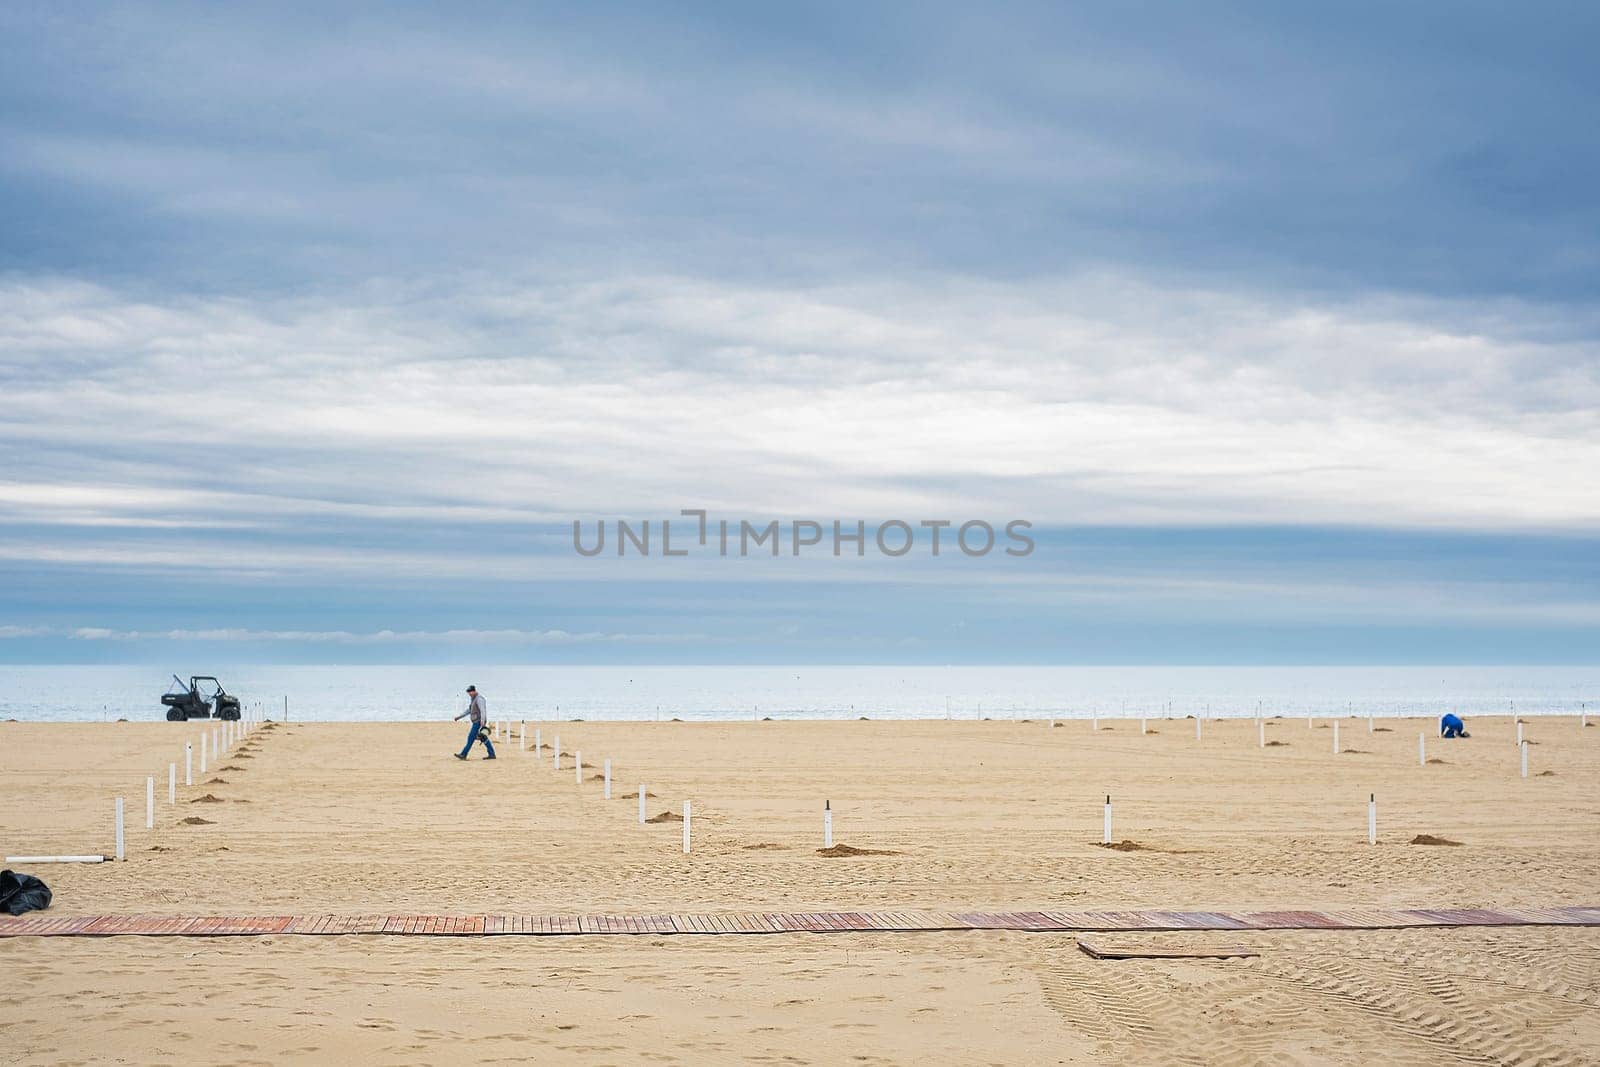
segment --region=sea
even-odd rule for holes
[[[492,718],[513,720],[728,721],[759,719],[988,719],[1121,717],[1416,716],[1455,711],[1462,715],[1578,715],[1600,701],[1600,666],[643,666],[206,666],[246,707],[266,717],[296,721],[445,721],[466,707],[465,687],[474,683],[487,699]],[[176,683],[171,675],[150,666],[0,666],[0,721],[136,721],[165,719],[159,697]]]

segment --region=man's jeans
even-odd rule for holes
[[[488,734],[481,723],[472,723],[466,744],[460,754],[464,758],[468,755],[474,742],[481,738],[487,749],[489,758],[495,757],[495,751]]]

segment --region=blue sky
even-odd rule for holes
[[[1600,136],[1585,118],[1600,90],[1591,55],[1600,16],[1584,5],[1348,5],[1336,11],[1275,5],[849,5],[687,7],[67,5],[0,11],[0,662],[1540,662],[1595,662],[1600,615]],[[1040,547],[1028,558],[582,560],[570,549],[572,519],[657,518],[698,506],[730,518],[1032,520]]]

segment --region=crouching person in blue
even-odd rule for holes
[[[1470,736],[1465,730],[1463,720],[1453,713],[1444,714],[1440,721],[1441,736],[1445,738],[1466,738]]]
[[[486,727],[486,703],[483,697],[477,693],[475,686],[469,685],[467,690],[470,700],[468,709],[455,717],[453,721],[470,716],[471,726],[466,743],[461,752],[455,754],[457,759],[466,760],[474,742],[481,740],[488,751],[485,759],[492,760],[496,758],[495,752]]]

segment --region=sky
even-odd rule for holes
[[[846,5],[5,5],[0,22],[0,663],[158,662],[187,675],[207,663],[1595,663],[1600,658],[1600,134],[1592,121],[1600,11],[1585,4]],[[1030,554],[831,554],[584,557],[573,550],[574,522],[688,527],[683,508],[732,522],[886,523],[1028,521]]]

